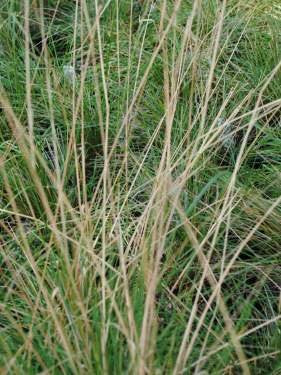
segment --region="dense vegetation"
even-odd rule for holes
[[[281,374],[281,11],[280,0],[5,0],[0,3],[0,326],[0,374],[12,374]]]

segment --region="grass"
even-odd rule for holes
[[[207,0],[148,1],[133,0],[83,1],[57,0],[8,0],[0,4],[0,271],[0,373],[7,374],[270,374],[281,374],[281,264],[280,260],[281,180],[281,69],[281,9],[278,0]]]

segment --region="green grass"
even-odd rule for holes
[[[7,374],[264,374],[281,375],[281,235],[281,155],[281,8],[278,0],[223,1],[211,0],[146,0],[73,1],[67,0],[8,0],[0,4],[0,345],[0,373]],[[71,68],[74,75],[64,73]]]

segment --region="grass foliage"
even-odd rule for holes
[[[281,6],[277,0],[7,0],[0,3],[0,350],[0,373],[7,374],[254,374],[281,374],[281,204]]]

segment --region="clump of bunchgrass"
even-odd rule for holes
[[[280,203],[280,152],[281,136],[278,118],[280,111],[280,36],[274,30],[278,23],[278,2],[267,0],[246,3],[239,0],[215,2],[161,0],[148,2],[141,1],[75,2],[54,0],[33,2],[9,0],[0,5],[0,45],[4,46],[0,58],[0,122],[0,280],[0,367],[4,373],[46,373],[93,374],[116,373],[219,374],[226,373],[261,374],[278,373],[280,365]]]

